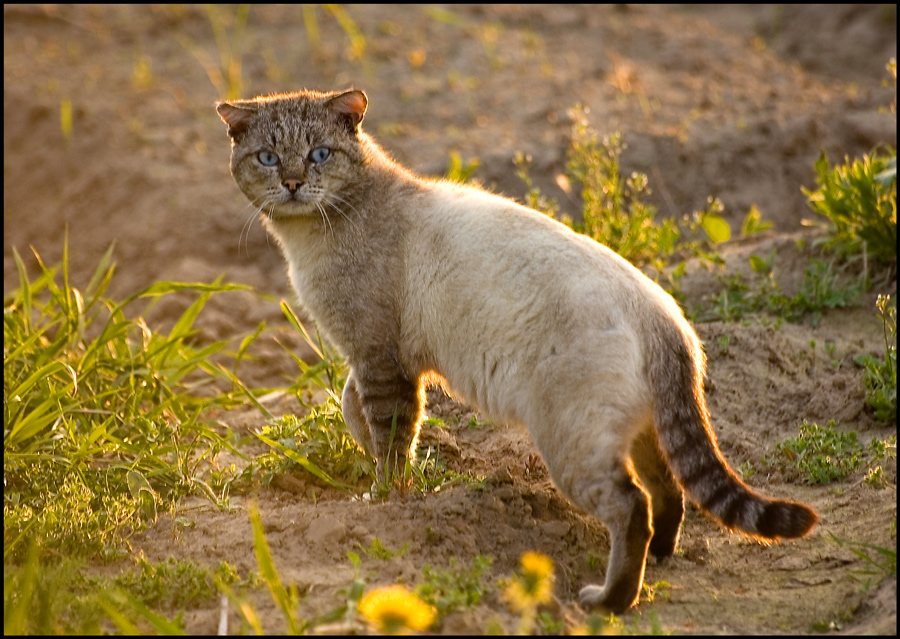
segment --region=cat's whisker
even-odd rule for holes
[[[242,226],[239,238],[238,250],[240,253],[240,247],[243,242],[247,248],[247,255],[249,258],[249,250],[248,246],[249,234],[249,228],[252,223],[253,217],[258,212],[258,208],[252,202],[248,202],[244,209],[249,208],[253,210],[249,217]],[[245,228],[247,233],[247,239],[245,242]]]
[[[359,230],[360,226],[354,218],[349,215],[341,208],[337,206],[337,203],[348,206],[355,213],[357,218],[360,216],[360,211],[347,200],[335,194],[328,194],[326,197],[327,204],[335,210],[353,226],[355,230]]]
[[[249,257],[249,234],[254,220],[260,212],[258,207],[251,207],[253,210],[243,225],[239,239],[239,251],[241,242],[243,240],[247,256]]]
[[[266,213],[267,217],[271,217],[274,213],[276,202],[272,201],[269,205],[269,210],[267,214]],[[269,233],[266,233],[266,239],[267,247],[270,247]]]
[[[329,228],[334,239],[334,230],[326,211],[324,206],[320,202],[316,202],[315,205],[317,209],[322,217],[325,224],[323,227],[324,239],[327,239],[327,233]]]

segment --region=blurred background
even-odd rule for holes
[[[590,124],[602,135],[621,130],[627,145],[622,168],[647,173],[660,216],[680,216],[702,207],[710,194],[720,198],[733,229],[754,204],[779,233],[795,231],[809,212],[799,186],[813,187],[813,163],[823,148],[835,160],[863,153],[880,143],[896,144],[896,116],[888,109],[897,91],[884,66],[896,53],[896,5],[586,6],[177,5],[101,6],[4,5],[4,287],[18,286],[13,246],[33,269],[32,245],[48,266],[60,260],[67,230],[72,285],[84,286],[111,241],[118,270],[109,293],[117,296],[161,279],[210,281],[219,275],[281,295],[290,295],[282,259],[228,173],[229,143],[213,105],[219,99],[302,89],[363,88],[371,98],[364,126],[396,159],[424,175],[445,175],[454,156],[485,186],[516,198],[527,192],[513,162],[518,151],[530,159],[530,178],[568,214],[579,215],[574,198],[559,187],[571,131],[570,109],[578,102],[586,108]],[[259,321],[252,304],[238,321]]]

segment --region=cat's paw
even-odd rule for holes
[[[604,598],[604,588],[596,585],[590,585],[583,587],[579,593],[579,603],[584,608],[594,608],[602,605]]]
[[[620,593],[608,592],[607,588],[595,585],[588,585],[581,589],[579,593],[579,602],[582,608],[587,609],[593,609],[600,608],[617,614],[621,614],[630,608],[635,598],[623,597]]]

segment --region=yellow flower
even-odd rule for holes
[[[525,552],[520,559],[521,573],[510,583],[505,592],[505,598],[518,612],[533,608],[542,603],[547,603],[552,600],[554,580],[552,560],[545,555],[535,552]]]
[[[425,630],[432,624],[435,614],[434,609],[404,587],[399,585],[394,585],[375,589],[363,597],[359,605],[359,611],[371,625],[375,627],[377,631],[386,634],[397,634],[404,630]]]

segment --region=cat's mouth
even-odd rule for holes
[[[312,216],[313,215],[318,215],[318,210],[317,201],[313,198],[305,197],[300,194],[296,194],[287,197],[284,201],[261,207],[260,212],[270,219],[281,219]]]

